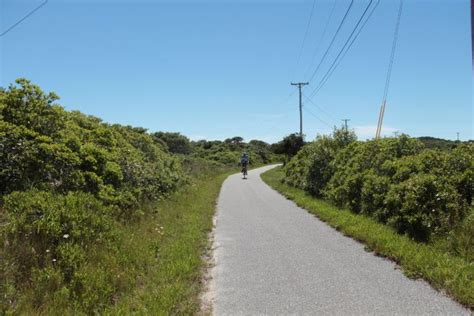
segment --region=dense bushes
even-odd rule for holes
[[[172,153],[181,154],[187,154],[191,153],[192,149],[190,141],[187,137],[179,133],[157,132],[152,134],[153,139],[158,142],[163,142],[168,150]]]
[[[426,137],[418,137],[417,139],[421,141],[425,146],[428,149],[438,149],[446,151],[448,151],[457,147],[461,142],[458,140],[455,141],[451,140],[442,139],[438,138],[425,136]],[[474,144],[474,140],[470,140],[466,142],[469,143]]]
[[[299,133],[294,133],[285,137],[280,141],[276,143],[271,145],[272,151],[278,154],[286,156],[286,162],[296,155],[305,144],[303,137]]]
[[[143,129],[102,123],[99,119],[76,112],[68,112],[55,103],[57,95],[43,93],[40,88],[21,78],[16,84],[0,92],[0,224],[1,241],[0,256],[0,303],[3,310],[15,310],[20,303],[21,293],[32,293],[33,305],[40,306],[48,299],[63,300],[68,306],[78,304],[83,311],[100,310],[100,304],[110,301],[117,291],[117,278],[110,275],[116,256],[107,256],[108,269],[93,261],[121,246],[113,230],[122,222],[129,222],[142,215],[141,206],[144,202],[163,198],[187,181],[180,159],[168,154],[166,145],[156,141]]]
[[[340,206],[346,205],[353,211],[357,213],[361,211],[362,203],[362,196],[363,184],[366,178],[371,179],[367,181],[375,181],[371,177],[382,175],[383,164],[406,155],[416,154],[421,150],[422,146],[420,143],[405,136],[397,138],[385,139],[379,141],[353,142],[346,147],[339,151],[331,163],[331,167],[334,172],[324,191],[324,195]]]
[[[97,118],[86,116],[78,112],[67,112],[57,105],[51,104],[58,98],[52,94],[44,95],[40,89],[25,80],[18,80],[19,87],[12,86],[6,91],[1,93],[0,145],[2,150],[0,156],[1,171],[0,176],[0,192],[3,194],[18,190],[25,190],[31,188],[40,188],[64,193],[73,190],[87,191],[102,199],[115,200],[124,192],[134,191],[133,195],[138,199],[146,199],[157,198],[173,190],[183,177],[179,162],[167,154],[163,150],[143,129],[101,123]]]
[[[353,132],[344,130],[335,130],[331,136],[318,136],[315,141],[307,144],[297,153],[296,157],[289,162],[286,168],[286,173],[285,182],[289,184],[308,191],[316,196],[321,196],[323,189],[331,178],[333,173],[332,167],[330,164],[338,151],[356,140],[356,136]]]
[[[259,140],[252,140],[247,143],[240,137],[235,137],[220,141],[209,141],[203,140],[192,142],[192,151],[191,156],[194,157],[212,161],[225,165],[231,166],[235,166],[239,164],[242,153],[246,151],[249,155],[251,165],[259,165],[271,162],[278,161],[278,156],[273,153],[269,144]]]
[[[191,141],[185,136],[178,133],[159,132],[151,134],[156,143],[163,144],[164,148],[173,154],[177,154],[187,161],[193,158],[203,162],[214,162],[222,166],[235,166],[239,164],[242,153],[247,152],[250,156],[250,163],[254,165],[259,165],[275,161],[279,158],[272,150],[270,145],[260,140],[252,140],[247,143],[242,138],[238,136],[221,141],[217,140],[211,141],[202,140],[196,141]]]
[[[405,135],[395,138],[388,138],[362,142],[351,139],[346,142],[337,143],[337,130],[332,137],[322,136],[304,147],[290,162],[286,168],[286,183],[303,189],[317,196],[322,196],[340,206],[347,207],[353,212],[365,214],[391,226],[401,233],[405,233],[418,240],[427,241],[433,236],[443,236],[454,231],[472,231],[472,221],[463,221],[471,211],[474,186],[474,144],[462,144],[449,151],[425,149],[422,143]]]

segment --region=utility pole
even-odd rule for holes
[[[403,4],[403,0],[400,0],[400,4],[398,14],[395,30],[393,38],[391,54],[387,73],[386,80],[382,102],[379,114],[377,129],[375,139],[380,139],[383,125],[384,114],[386,105],[390,81],[395,54],[398,38],[399,28],[401,19]]]
[[[297,83],[291,83],[291,85],[296,86],[298,86],[299,90],[299,104],[300,122],[300,135],[303,139],[303,128],[302,109],[302,86],[308,85],[309,84],[308,82],[302,83],[304,82],[301,82]]]
[[[344,120],[344,125],[346,133],[348,130],[348,126],[347,122],[351,120],[349,119],[342,119],[343,122]]]
[[[461,132],[457,132],[457,141],[461,140],[460,139],[459,137],[460,133]]]

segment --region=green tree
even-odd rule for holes
[[[286,156],[288,160],[292,157],[296,155],[300,149],[304,146],[305,143],[303,139],[299,134],[295,133],[294,133],[284,137],[281,141],[277,143],[272,145],[272,149],[274,153],[279,154],[285,155]]]
[[[187,137],[179,133],[163,132],[157,132],[152,134],[153,139],[158,142],[164,142],[168,148],[169,152],[179,154],[190,154],[192,150],[190,141]]]

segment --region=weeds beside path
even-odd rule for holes
[[[313,197],[304,191],[287,185],[280,181],[283,175],[282,168],[276,168],[262,174],[262,178],[265,182],[288,198],[294,201],[299,205],[344,234],[364,243],[367,247],[379,255],[392,259],[400,265],[407,276],[414,278],[423,278],[436,288],[445,291],[456,300],[470,308],[474,309],[474,265],[462,259],[442,252],[429,245],[416,242],[404,236],[398,234],[390,228],[367,217],[352,213],[348,210],[338,208],[325,201]]]
[[[202,289],[202,271],[205,263],[201,257],[208,246],[208,235],[213,225],[212,220],[215,210],[215,206],[221,185],[230,172],[214,175],[207,175],[194,180],[191,186],[186,187],[166,200],[155,204],[153,215],[130,228],[129,249],[132,249],[137,261],[141,261],[144,271],[140,276],[137,287],[132,294],[120,300],[118,305],[106,312],[109,314],[128,314],[133,313],[153,315],[170,314],[190,315],[198,312],[200,307],[199,295]]]

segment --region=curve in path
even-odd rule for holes
[[[243,180],[240,174],[230,176],[224,183],[219,197],[214,240],[215,266],[212,270],[214,299],[213,313],[217,315],[294,314],[360,315],[365,314],[420,314],[469,315],[469,311],[447,297],[431,288],[426,282],[408,279],[392,262],[365,251],[363,245],[341,234],[282,196],[264,183],[260,178],[260,174],[274,166],[267,166],[249,172],[248,180]]]

